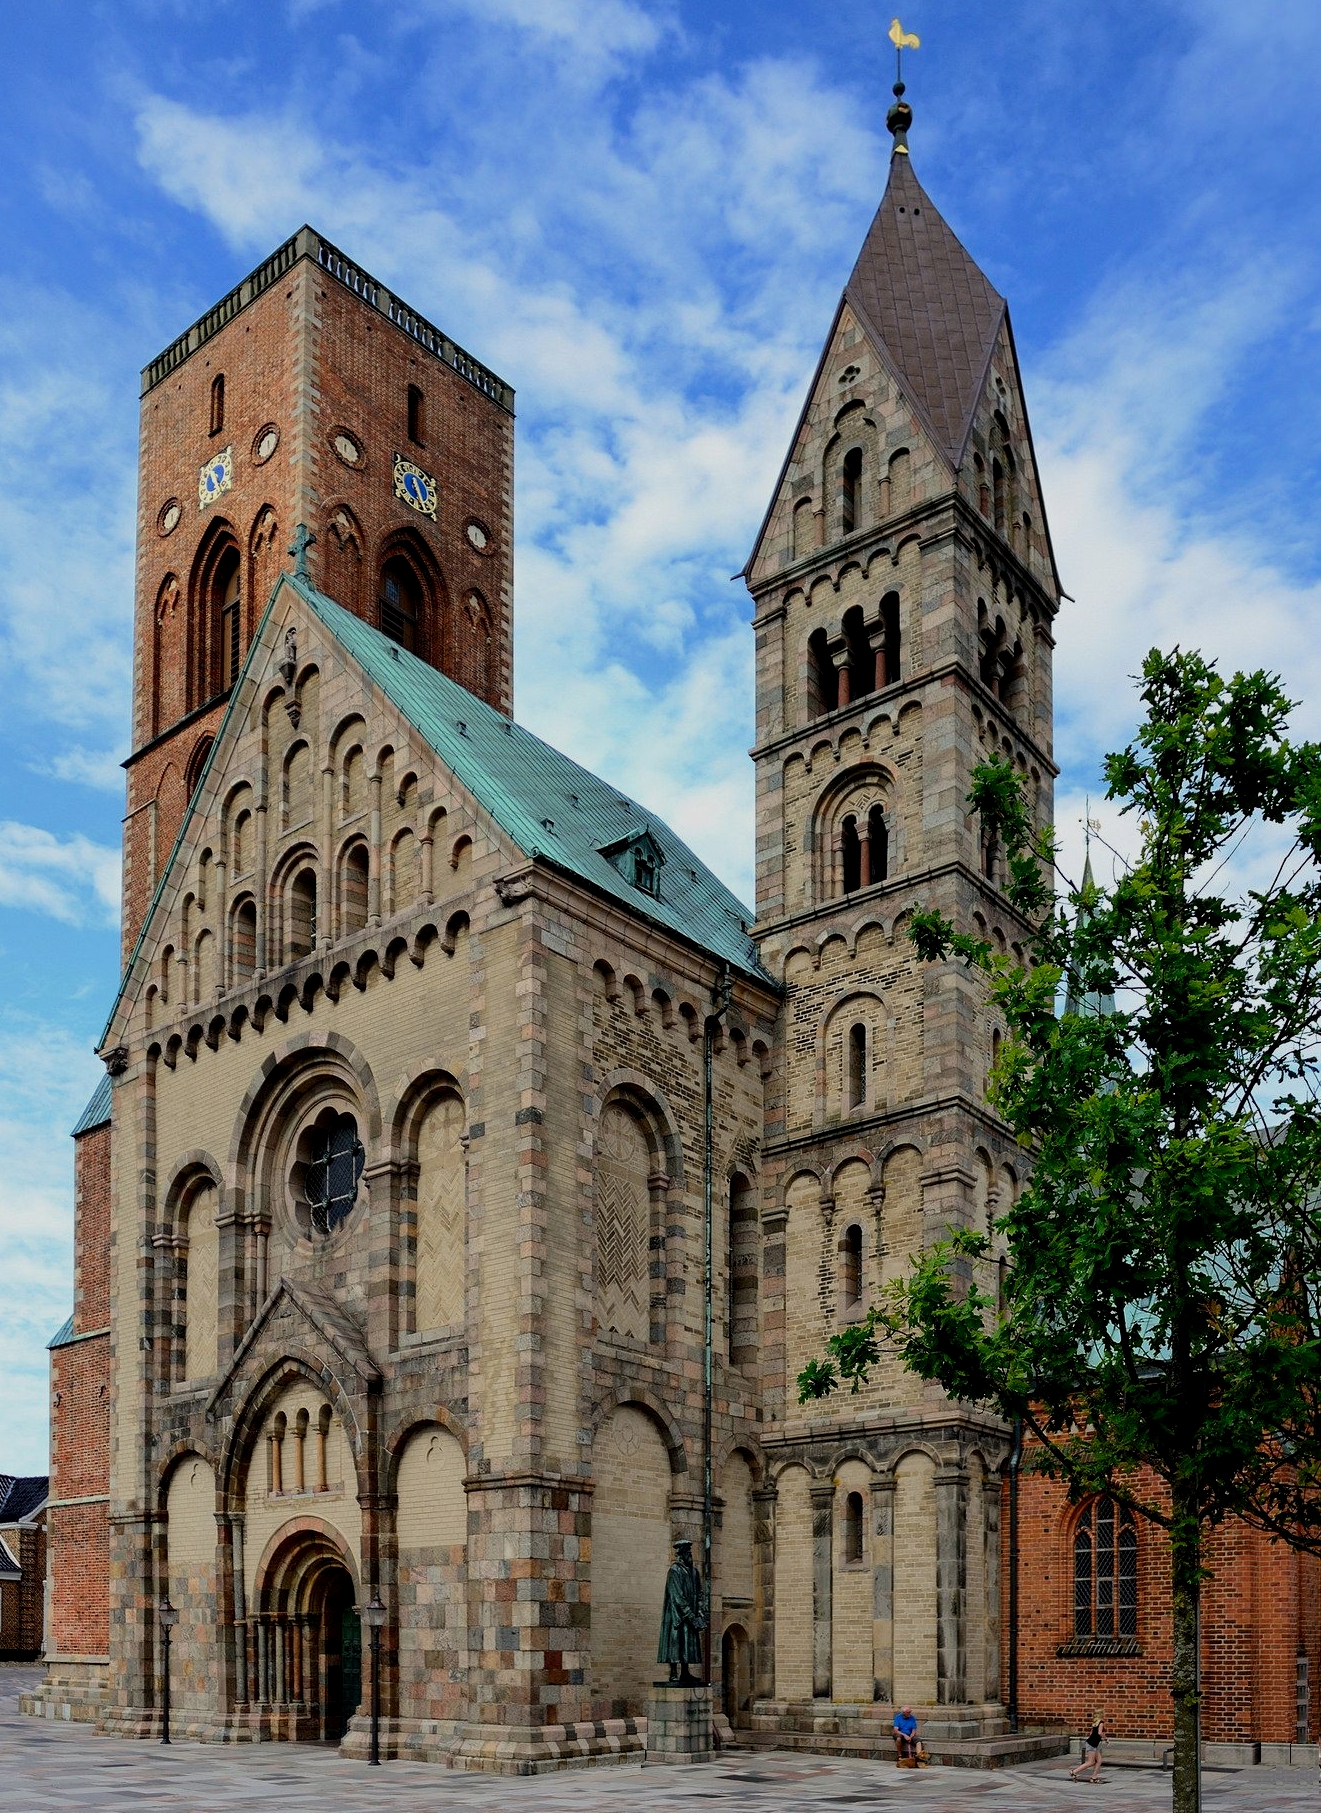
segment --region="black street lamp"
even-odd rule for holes
[[[372,1599],[364,1609],[363,1616],[369,1628],[371,1657],[371,1731],[369,1764],[379,1766],[380,1678],[380,1656],[381,1632],[387,1617],[387,1610],[375,1590]]]
[[[158,1610],[158,1617],[162,1638],[162,1735],[160,1741],[162,1745],[170,1745],[170,1645],[172,1632],[179,1619],[179,1612],[172,1604],[167,1594],[162,1597]]]

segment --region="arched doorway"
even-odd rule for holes
[[[721,1656],[721,1674],[723,1709],[731,1725],[736,1728],[749,1724],[752,1700],[751,1646],[747,1631],[740,1625],[734,1624],[723,1633]]]
[[[247,1691],[246,1711],[276,1739],[338,1743],[362,1700],[362,1645],[359,1592],[350,1560],[331,1537],[321,1531],[295,1530],[270,1548],[257,1576],[253,1613],[245,1619],[241,1634],[244,1664],[240,1678]]]

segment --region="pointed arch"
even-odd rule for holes
[[[210,524],[199,546],[190,574],[188,612],[186,710],[193,710],[217,696],[232,680],[237,671],[236,651],[241,656],[242,638],[241,557],[235,528],[227,519],[217,518]]]
[[[379,548],[375,565],[375,593],[372,618],[381,631],[433,665],[446,667],[448,598],[442,573],[427,543],[412,529],[401,529],[386,537]]]

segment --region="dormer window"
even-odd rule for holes
[[[600,852],[636,889],[654,898],[660,898],[660,870],[665,861],[664,852],[646,827],[612,843],[599,846]]]

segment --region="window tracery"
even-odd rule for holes
[[[345,1222],[356,1203],[365,1156],[355,1117],[345,1112],[325,1117],[311,1130],[303,1173],[303,1190],[312,1232],[327,1237]]]
[[[1079,1518],[1074,1535],[1074,1636],[1137,1638],[1137,1533],[1133,1511],[1108,1496],[1101,1496],[1086,1507]]]

